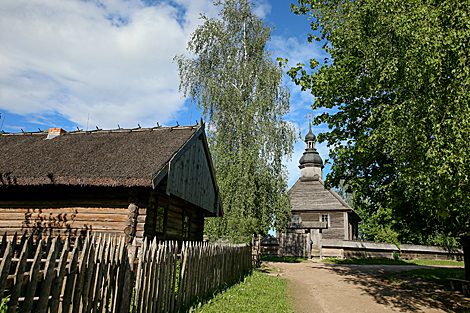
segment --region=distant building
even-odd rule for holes
[[[289,192],[292,209],[291,221],[286,231],[280,234],[280,244],[279,251],[280,255],[310,257],[310,255],[319,255],[320,253],[322,239],[356,240],[358,236],[358,223],[361,219],[353,209],[333,190],[325,188],[322,176],[323,162],[315,147],[315,136],[309,127],[309,133],[305,136],[306,148],[300,161],[301,176],[291,188]]]
[[[0,137],[0,236],[5,232],[11,237],[15,232],[59,236],[81,236],[88,231],[106,235],[127,235],[128,243],[135,238],[140,241],[145,237],[163,240],[203,240],[204,216],[221,216],[222,210],[219,193],[204,130],[204,124],[189,126],[165,127],[67,132],[58,128],[49,130],[49,134],[42,132],[31,133],[5,134]]]

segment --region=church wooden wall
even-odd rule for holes
[[[300,213],[300,218],[301,216],[302,221],[321,221],[320,217],[320,213],[308,213],[302,212],[304,213]]]
[[[322,237],[328,239],[348,239],[353,237],[348,234],[352,232],[352,226],[351,221],[347,221],[346,230],[345,229],[345,212],[327,212],[311,213],[313,212],[293,212],[294,215],[299,214],[301,218],[302,222],[321,221],[321,215],[325,214],[329,215],[330,223],[328,229],[322,229]],[[346,235],[349,238],[345,238]]]
[[[322,229],[322,238],[325,239],[345,239],[345,228],[344,213],[342,212],[326,212],[321,214],[329,214],[330,224],[328,228],[326,229]]]

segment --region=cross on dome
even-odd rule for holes
[[[313,133],[311,127],[311,122],[310,118],[314,116],[310,113],[305,116],[309,118],[309,132],[305,137],[305,141],[307,146],[302,156],[299,161],[300,164],[299,167],[301,170],[301,180],[305,181],[310,180],[317,180],[322,178],[322,170],[324,167],[323,162],[320,156],[315,147],[315,143],[316,137]]]

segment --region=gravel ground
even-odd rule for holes
[[[399,278],[403,284],[398,285],[384,279],[383,274],[389,272],[394,272],[424,267],[417,265],[339,265],[324,263],[318,260],[307,263],[289,263],[263,262],[271,275],[283,277],[289,280],[290,296],[297,312],[302,313],[313,312],[318,313],[355,312],[423,312],[427,313],[442,312],[470,312],[470,298],[465,297],[459,292],[450,291],[447,287],[423,280],[404,278]]]

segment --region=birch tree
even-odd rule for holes
[[[247,0],[215,1],[215,5],[220,7],[219,18],[215,19],[201,14],[204,23],[195,30],[188,43],[187,50],[193,57],[178,55],[174,59],[178,66],[180,81],[180,91],[200,109],[208,122],[208,139],[223,203],[224,218],[206,221],[206,233],[215,237],[222,236],[229,236],[235,241],[243,241],[255,234],[265,234],[273,227],[279,230],[285,226],[290,213],[290,205],[287,193],[287,172],[282,160],[291,156],[295,139],[295,129],[283,118],[289,111],[289,89],[282,85],[283,71],[272,59],[270,51],[265,50],[273,28],[253,13],[253,4]]]

